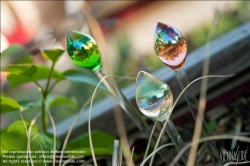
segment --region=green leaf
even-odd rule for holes
[[[4,113],[12,111],[15,111],[22,110],[20,105],[15,101],[9,98],[8,98],[1,96],[0,103],[1,101],[1,114]]]
[[[38,81],[39,80],[47,79],[49,75],[50,70],[51,69],[46,66],[42,65],[33,66],[35,65],[13,65],[8,68],[4,70],[11,73],[7,76],[7,80],[9,81],[11,88],[13,88],[25,83],[31,82],[34,80],[33,79]],[[95,86],[99,83],[100,80],[98,79],[96,75],[83,72],[75,70],[68,70],[62,73],[59,72],[54,70],[52,77],[58,81],[60,81],[66,79],[78,83],[86,83]],[[109,92],[107,88],[103,85],[105,84],[100,84],[99,88],[100,88],[108,92]]]
[[[1,57],[1,64],[3,64],[4,67],[1,66],[1,68],[5,68],[5,67],[10,64],[20,64],[29,63],[33,62],[33,58],[32,57],[28,52],[25,47],[24,47],[20,45],[12,45],[2,52]]]
[[[208,123],[208,128],[209,132],[213,132],[216,126],[216,121],[214,120]]]
[[[25,75],[10,74],[7,76],[7,80],[9,81],[11,88],[13,88],[25,83],[31,82],[33,81],[32,78],[36,80],[42,80],[47,79],[50,71],[50,70],[51,69],[46,66],[42,65],[38,65],[36,66],[37,72],[32,76],[34,77],[24,76]],[[60,72],[54,70],[52,77],[53,78],[57,80],[63,80],[64,78]]]
[[[28,101],[18,101],[18,104],[21,106],[22,110],[22,111],[27,110],[31,107],[35,107],[36,106],[35,103]]]
[[[68,70],[64,72],[63,75],[65,78],[73,82],[80,83],[87,83],[94,86],[97,86],[100,81],[97,77],[96,75],[92,74],[84,73],[80,71],[74,70]],[[108,92],[109,92],[107,88],[103,85],[105,84],[100,84],[99,88],[100,88]]]
[[[113,136],[104,132],[96,130],[95,130],[91,132],[91,133],[93,145],[95,152],[96,155],[112,155],[113,147],[113,143],[115,139]],[[89,137],[88,133],[85,133],[70,141],[69,142],[66,147],[67,152],[68,151],[72,150],[81,151],[84,153],[77,154],[72,152],[73,153],[69,153],[69,155],[78,155],[91,156],[91,152],[89,142]]]
[[[30,124],[28,121],[17,120],[19,121],[16,121],[9,126],[7,130],[8,133],[11,133],[15,135],[19,135],[19,133],[24,134],[22,133],[26,133],[26,131],[24,125],[24,123],[27,128],[28,131],[28,126],[29,128]],[[32,127],[32,131],[39,131],[39,129],[37,125],[33,125]]]
[[[58,61],[59,57],[64,53],[64,50],[60,49],[47,49],[49,50],[44,50],[42,51],[42,55],[46,60],[50,60],[54,63]]]
[[[25,141],[26,141],[25,137],[18,137],[18,140],[16,135],[5,132],[1,132],[1,136],[2,146],[3,150],[17,150],[24,149],[25,147]],[[2,152],[1,150],[1,154],[2,156]]]
[[[3,149],[8,151],[11,150],[22,150],[26,149],[27,145],[27,138],[26,131],[24,126],[24,122],[28,131],[29,124],[31,124],[27,121],[23,121],[20,120],[16,121],[9,126],[5,132],[1,132],[1,138]],[[33,134],[35,130],[37,132],[38,127],[35,124],[32,128],[32,133]],[[1,154],[2,156],[2,152],[1,150]],[[31,139],[32,137],[32,135],[31,134]]]
[[[30,122],[26,121],[22,121],[20,120],[13,123],[9,126],[7,130],[5,130],[1,131],[1,160],[3,160],[2,156],[3,154],[3,150],[8,151],[26,151],[27,149],[27,137],[26,130],[24,126],[24,122],[28,131],[30,124]],[[39,150],[47,151],[48,153],[44,155],[51,155],[54,153],[49,153],[51,151],[53,151],[53,146],[54,142],[53,139],[53,135],[48,133],[44,134],[39,133],[38,126],[33,124],[31,132],[30,144],[31,150],[35,153],[31,153],[32,157],[36,157],[35,160],[39,158],[39,156],[43,154],[42,152],[39,152]],[[59,148],[60,140],[56,139],[57,144],[56,147],[57,151]],[[44,165],[44,163],[37,163],[34,165]],[[46,159],[49,160],[49,158]],[[26,162],[25,165],[27,165]],[[21,154],[24,155],[26,154]]]
[[[58,106],[65,106],[74,110],[78,109],[77,108],[77,102],[76,98],[72,97],[68,98],[63,96],[61,96],[56,98],[50,102],[49,107],[52,108]]]
[[[9,72],[11,74],[20,75],[28,77],[32,77],[37,71],[37,70],[36,66],[32,65],[24,64],[20,65],[11,65],[7,68],[4,70],[2,71]]]
[[[46,145],[47,145],[47,149],[51,149],[49,150],[53,151],[54,139],[54,135],[50,133],[42,133],[41,135],[45,141]],[[56,137],[56,149],[58,150],[60,147],[60,139]]]

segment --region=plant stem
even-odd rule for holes
[[[33,78],[32,77],[32,81],[36,84],[39,89],[40,87],[39,92],[40,90],[43,94],[43,89],[41,85]]]
[[[45,133],[47,130],[47,123],[46,116],[45,107],[45,103],[47,96],[47,94],[51,91],[54,86],[49,90],[49,87],[53,72],[54,70],[55,64],[53,61],[52,65],[48,78],[48,80],[44,91],[42,91],[42,97],[43,97],[41,109],[42,114],[41,118],[42,116],[42,128]]]
[[[44,102],[45,102],[43,98],[42,102],[41,113],[42,113],[41,118],[42,116],[42,126],[43,132],[46,132],[47,127],[46,122],[46,117],[45,110],[45,106]]]
[[[52,84],[52,86],[48,89],[47,93],[49,94],[53,89],[56,84],[62,80],[59,80],[58,82],[58,80]]]
[[[47,96],[48,90],[50,83],[53,72],[54,71],[55,63],[52,63],[52,65],[49,75],[47,83],[45,89],[45,93],[44,91],[45,95],[46,96]]]
[[[46,119],[45,112],[45,107],[44,103],[45,97],[44,98],[45,92],[41,85],[33,78],[32,79],[32,80],[37,86],[42,95],[42,101],[41,112],[42,116],[41,114],[42,120],[42,128],[45,133],[46,131],[46,122],[45,119],[46,121],[45,117]]]

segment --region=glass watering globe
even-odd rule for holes
[[[144,71],[139,71],[137,75],[136,82],[136,102],[141,112],[146,116],[153,119],[161,122],[168,121],[168,123],[166,127],[166,131],[174,145],[177,150],[178,151],[179,151],[184,147],[184,143],[170,118],[171,112],[172,114],[173,102],[173,96],[171,90],[167,84],[158,79],[152,75]],[[182,157],[183,162],[186,164],[187,160],[187,153],[185,153]]]
[[[176,76],[182,90],[189,84],[189,81],[185,72],[183,68],[186,58],[187,47],[186,42],[184,38],[180,32],[175,28],[173,26],[167,25],[164,24],[159,22],[156,27],[154,35],[154,46],[155,52],[159,59],[166,65],[175,71]],[[198,106],[198,103],[193,91],[190,86],[184,93],[187,102],[194,119],[196,119],[197,110]],[[206,127],[206,125],[204,122],[204,127]]]
[[[94,72],[98,71],[101,67],[101,59],[96,42],[95,41],[92,37],[86,34],[82,34],[81,32],[75,31],[69,31],[67,34],[67,50],[70,57],[73,63],[80,67],[92,70]]]
[[[158,57],[163,63],[171,68],[171,69],[176,70],[182,68],[184,65],[186,58],[187,47],[186,42],[184,38],[180,32],[175,28],[169,25],[166,25],[162,23],[158,23],[156,27],[156,28],[154,36],[154,48],[156,53]]]
[[[159,59],[166,65],[175,71],[175,74],[182,90],[190,83],[188,79],[185,71],[183,67],[186,59],[187,47],[187,45],[185,39],[182,35],[175,27],[158,22],[154,33],[154,46],[155,52]],[[190,85],[185,91],[184,94],[186,100],[194,120],[196,120],[197,113],[198,107],[198,102],[192,89]],[[212,160],[214,165],[216,162],[216,160],[220,161],[220,159],[217,148],[213,142],[209,142],[208,144],[207,142],[208,147],[208,151]],[[202,131],[202,136],[208,136],[209,132],[206,121],[203,118]]]
[[[163,121],[168,120],[170,116],[172,111],[173,101],[173,96],[171,90],[168,86],[168,85],[159,80],[147,72],[141,71],[137,73],[136,86],[136,101],[138,106],[140,110],[144,115],[148,117],[162,122]]]

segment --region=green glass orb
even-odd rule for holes
[[[101,64],[100,54],[95,40],[90,36],[77,31],[68,31],[67,36],[66,42],[67,46],[67,51],[70,57],[73,62],[74,63],[80,67],[92,70],[94,72],[95,72],[100,69],[102,65]]]

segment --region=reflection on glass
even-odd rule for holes
[[[102,67],[101,66],[100,54],[97,47],[95,40],[90,36],[77,31],[69,31],[67,34],[67,50],[70,57],[73,62],[74,63],[79,66],[85,68],[92,70],[94,72],[95,72]]]
[[[167,84],[166,84],[150,74],[146,72],[142,71],[141,71],[137,73],[136,88],[136,101],[142,113],[148,117],[152,118],[156,120],[163,121],[168,119],[170,115],[172,110],[173,100],[173,96],[171,91]]]
[[[157,55],[162,62],[174,70],[178,69],[183,67],[186,57],[187,48],[185,39],[177,29],[169,25],[166,25],[162,23],[158,23],[155,30],[154,39],[154,48]]]
[[[173,103],[173,96],[171,91],[167,84],[161,81],[152,75],[148,73],[143,71],[139,71],[137,75],[136,82],[136,101],[139,108],[142,113],[148,117],[162,122],[167,121],[166,131],[169,137],[173,143],[177,151],[179,152],[184,146],[185,145],[176,128],[170,118],[171,113],[173,108],[172,109]],[[186,151],[182,157],[183,162],[186,164],[188,155]]]

